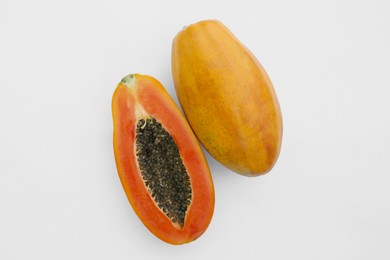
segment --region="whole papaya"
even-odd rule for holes
[[[219,162],[237,173],[248,176],[257,176],[268,172],[274,165],[279,155],[282,141],[282,117],[278,101],[272,84],[265,70],[255,57],[221,22],[214,20],[206,20],[186,27],[176,35],[173,41],[172,52],[172,68],[173,78],[177,95],[184,112],[194,132],[207,151]]]

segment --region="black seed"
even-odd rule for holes
[[[137,122],[136,133],[136,143],[137,159],[140,167],[141,173],[150,194],[158,206],[172,221],[177,223],[183,227],[187,210],[192,198],[192,191],[190,183],[190,179],[179,153],[177,146],[170,135],[154,117],[150,119],[142,119]]]

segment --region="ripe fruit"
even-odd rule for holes
[[[149,76],[135,74],[126,76],[119,84],[113,95],[112,104],[114,127],[114,151],[118,173],[125,192],[135,212],[147,228],[157,237],[170,244],[182,244],[195,240],[206,230],[212,218],[214,207],[214,188],[208,166],[197,140],[187,122],[174,102],[160,83],[155,79]]]
[[[172,50],[172,70],[175,87],[182,108],[193,130],[207,151],[218,161],[235,172],[249,176],[257,176],[268,172],[274,165],[279,155],[282,138],[282,119],[277,97],[269,77],[261,65],[250,51],[220,22],[213,20],[206,20],[186,27],[174,38]]]

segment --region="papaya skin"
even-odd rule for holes
[[[113,140],[115,158],[118,174],[127,197],[133,209],[142,222],[155,236],[168,243],[175,245],[187,243],[196,239],[205,232],[211,220],[214,209],[214,190],[212,178],[205,158],[197,140],[186,120],[174,102],[161,84],[154,78],[146,75],[134,74],[125,77],[118,85],[112,97],[112,109],[114,129]],[[158,120],[173,138],[179,149],[181,157],[189,175],[192,189],[192,199],[188,208],[183,228],[179,226],[169,219],[156,204],[149,193],[141,175],[136,156],[135,142],[136,132],[136,124],[139,119],[147,118],[151,116]]]
[[[248,176],[258,176],[269,172],[277,161],[281,148],[283,127],[281,111],[274,88],[265,70],[256,58],[222,23],[216,20],[206,20],[186,27],[176,35],[173,41],[172,50],[172,71],[176,92],[182,108],[194,132],[207,151],[219,162],[236,173]]]

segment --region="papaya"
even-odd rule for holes
[[[248,176],[258,176],[269,172],[276,162],[280,152],[282,140],[282,116],[278,100],[273,86],[270,79],[265,70],[253,54],[220,22],[216,20],[206,20],[185,27],[175,36],[172,46],[172,71],[175,88],[180,104],[189,123],[198,138],[207,151],[219,162],[236,173]]]
[[[176,245],[190,242],[196,239],[205,232],[211,220],[214,209],[214,190],[212,178],[205,157],[195,136],[182,113],[159,81],[147,75],[132,74],[123,78],[116,88],[112,98],[113,129],[113,142],[116,165],[120,180],[129,201],[136,214],[151,233],[167,243]]]

